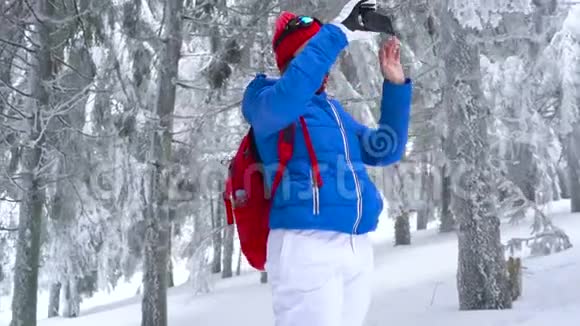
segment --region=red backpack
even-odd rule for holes
[[[257,270],[264,271],[265,267],[267,247],[267,241],[269,233],[269,215],[271,207],[271,201],[281,181],[287,165],[293,154],[294,145],[295,125],[293,124],[280,132],[278,138],[278,152],[279,162],[273,182],[271,192],[267,187],[264,176],[262,163],[255,144],[252,127],[242,140],[237,152],[229,164],[229,171],[223,194],[228,225],[236,224],[242,252],[251,266]],[[307,127],[304,118],[300,117],[300,122],[312,165],[315,186],[320,187],[322,183],[318,164]]]

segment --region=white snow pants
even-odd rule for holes
[[[363,326],[371,299],[370,280],[374,262],[372,244],[367,235],[357,235],[352,237],[348,234],[320,231],[271,230],[269,235],[266,269],[268,273],[268,280],[272,288],[273,309],[275,318],[275,326]]]

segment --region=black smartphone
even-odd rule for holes
[[[382,33],[390,35],[396,35],[392,22],[392,20],[385,12],[378,11],[371,11],[365,12],[362,16],[364,26],[368,28],[370,31]]]

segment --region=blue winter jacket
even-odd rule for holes
[[[276,79],[260,74],[248,85],[243,98],[242,111],[245,118],[253,128],[256,145],[265,167],[268,182],[271,186],[278,162],[277,145],[279,132],[292,123],[296,124],[294,154],[287,167],[285,176],[274,196],[270,219],[270,228],[325,230],[356,234],[361,234],[375,230],[383,205],[380,194],[368,175],[365,166],[385,166],[401,160],[407,142],[412,90],[410,79],[402,86],[385,81],[383,85],[383,95],[378,129],[371,129],[359,123],[345,111],[338,101],[328,96],[325,92],[317,94],[325,76],[348,42],[343,32],[336,26],[327,24],[311,39],[301,53],[295,57],[282,76]],[[319,188],[314,187],[310,160],[299,122],[299,116],[304,116],[320,166],[323,185]]]

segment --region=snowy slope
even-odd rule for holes
[[[510,325],[543,326],[547,325],[576,326],[580,324],[580,215],[564,214],[569,208],[569,201],[554,203],[548,210],[553,217],[555,224],[565,229],[573,242],[574,248],[552,256],[525,259],[524,293],[522,298],[515,303],[514,310],[503,311],[459,312],[455,284],[457,241],[454,235],[439,235],[434,229],[413,234],[413,245],[409,247],[393,247],[390,232],[392,225],[388,219],[382,222],[382,231],[373,236],[377,241],[374,298],[367,326],[399,325],[443,325],[447,326]],[[234,325],[272,326],[268,287],[258,284],[258,274],[251,273],[245,276],[218,282],[213,293],[207,296],[193,297],[186,285],[170,290],[170,326],[207,325],[223,326]],[[84,305],[82,317],[68,320],[60,319],[42,320],[39,326],[67,326],[71,325],[98,326],[105,324],[123,326],[140,326],[140,299],[136,297],[87,309]],[[516,236],[527,236],[530,224],[523,222],[520,226],[504,225],[502,235],[506,239]]]

